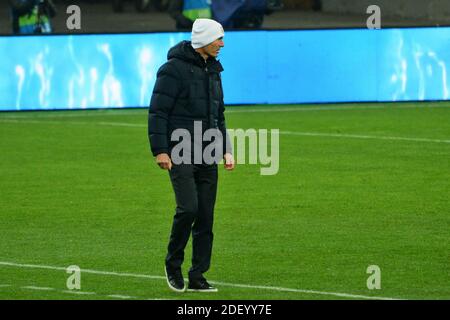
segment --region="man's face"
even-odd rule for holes
[[[210,44],[203,48],[204,49],[204,53],[208,55],[210,57],[216,58],[219,55],[220,51],[221,48],[225,46],[224,45],[223,37],[216,40]]]

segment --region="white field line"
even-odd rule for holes
[[[25,289],[36,290],[43,291],[51,291],[56,289],[52,288],[46,287],[30,286],[24,286],[20,288]]]
[[[253,108],[255,107],[233,107],[227,110],[226,113],[256,113],[279,112],[299,112],[322,111],[335,111],[358,110],[396,109],[415,109],[442,108],[446,108],[450,107],[450,104],[436,105],[400,105],[394,106],[381,103],[376,105],[363,106],[351,105],[323,106],[300,106],[296,107],[282,106],[272,106]],[[49,111],[43,112],[38,111],[34,112],[25,112],[21,115],[0,114],[0,119],[27,119],[31,118],[35,119],[40,118],[73,118],[113,116],[127,116],[140,115],[146,112],[147,108],[143,108],[141,109],[128,110],[126,109],[98,110],[91,110],[81,113],[82,110]],[[53,113],[55,112],[64,112],[62,113]]]
[[[275,291],[288,292],[300,293],[322,295],[326,295],[342,297],[347,298],[361,299],[380,300],[404,300],[402,299],[384,297],[380,297],[350,294],[344,293],[329,292],[312,290],[298,289],[277,287],[252,285],[234,284],[226,283],[214,281],[209,281],[209,282],[217,285],[226,286],[245,288],[267,290],[271,290]]]
[[[61,292],[70,294],[83,295],[98,295],[94,292],[87,292],[72,290],[62,290]]]
[[[363,135],[359,134],[346,134],[324,133],[307,132],[285,131],[280,131],[280,134],[289,135],[306,136],[327,137],[342,138],[365,139],[391,140],[404,141],[419,142],[442,143],[450,143],[450,140],[434,139],[424,138],[406,137],[384,136]],[[23,124],[25,123],[48,124],[67,125],[65,124],[86,125],[117,126],[124,127],[147,128],[146,124],[125,123],[121,122],[93,122],[71,121],[56,121],[28,120],[6,119],[0,119],[0,122],[15,123]]]
[[[73,290],[59,290],[54,288],[48,287],[44,287],[29,285],[31,286],[22,286],[19,288],[28,290],[45,291],[55,291],[61,293],[80,295],[97,295],[115,299],[140,299],[139,297],[129,296],[130,295],[114,294],[98,294],[94,292],[89,292]],[[0,288],[9,287],[13,287],[12,285],[6,284],[0,284]],[[163,298],[151,298],[149,299],[144,299],[147,300],[167,300]]]
[[[124,295],[112,294],[114,295],[107,295],[107,297],[119,299],[136,299],[135,297]]]
[[[163,276],[141,275],[137,274],[125,273],[121,273],[105,271],[92,270],[88,269],[81,269],[82,272],[85,273],[105,275],[112,276],[128,277],[143,278],[160,280],[163,279],[167,279]],[[34,268],[41,269],[58,270],[65,271],[68,269],[64,267],[48,266],[44,265],[24,264],[20,264],[12,262],[4,262],[0,261],[0,265],[15,267],[26,268]]]
[[[311,290],[288,288],[269,286],[265,286],[241,284],[227,283],[224,282],[210,281],[212,283],[218,285],[239,288],[255,289],[282,292],[289,292],[309,294],[331,296],[348,298],[359,299],[384,300],[400,300],[396,298],[373,296],[358,295],[345,293],[331,292]],[[93,270],[87,269],[81,269],[81,272],[86,273],[105,275],[149,279],[165,280],[165,276],[160,276],[140,274],[126,273]],[[0,261],[0,265],[13,267],[56,270],[66,270],[66,268],[53,266],[28,264],[21,264],[12,262]]]
[[[433,139],[423,138],[404,137],[386,136],[359,135],[355,134],[344,134],[324,133],[302,132],[284,131],[280,131],[280,134],[290,135],[305,136],[331,137],[342,138],[368,139],[389,140],[396,140],[407,141],[420,142],[443,143],[450,143],[450,140]]]

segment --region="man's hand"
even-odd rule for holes
[[[156,156],[156,161],[158,165],[161,169],[167,170],[171,170],[172,166],[172,163],[170,158],[168,154],[166,153],[161,153]]]
[[[232,154],[228,153],[227,152],[224,156],[224,165],[225,169],[230,171],[234,169],[235,165],[234,159]]]

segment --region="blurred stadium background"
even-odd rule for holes
[[[220,287],[219,295],[182,295],[182,299],[366,299],[375,298],[450,299],[448,231],[450,227],[450,122],[449,95],[450,9],[447,1],[391,1],[325,0],[321,2],[284,0],[284,8],[265,16],[261,30],[228,30],[223,57],[228,128],[280,128],[280,174],[262,178],[256,166],[240,165],[232,175],[222,171],[215,226],[215,250],[209,278]],[[7,1],[0,4],[0,112],[0,194],[0,299],[180,299],[166,288],[162,267],[174,202],[166,172],[158,170],[149,153],[146,132],[146,109],[158,67],[164,62],[168,48],[190,34],[176,32],[175,23],[168,13],[153,6],[139,13],[130,0],[120,13],[113,11],[112,1],[55,1],[58,11],[53,21],[55,36],[12,36]],[[83,273],[81,293],[67,291],[65,268],[71,264],[92,271]],[[65,8],[70,4],[79,4],[82,12],[82,30],[67,31]],[[366,30],[367,5],[378,4],[382,10],[382,30]],[[366,285],[368,265],[379,265],[382,271],[382,290],[369,290]]]
[[[367,18],[366,9],[369,5],[377,3],[383,6],[383,26],[433,26],[450,24],[450,10],[446,1],[434,0],[429,1],[413,0],[397,0],[393,1],[385,0],[372,1],[336,0],[322,0],[321,10],[313,10],[315,0],[282,0],[285,8],[265,17],[263,27],[276,29],[285,28],[310,28],[365,27]],[[83,15],[83,26],[81,30],[75,30],[70,32],[92,33],[103,32],[126,32],[175,31],[175,24],[167,12],[157,10],[154,6],[149,6],[148,11],[138,14],[132,0],[124,0],[124,11],[120,13],[114,13],[112,4],[113,0],[55,0],[58,12],[54,20],[55,33],[67,33],[66,22],[67,15],[65,14],[67,6],[74,3],[81,7]],[[0,5],[0,13],[2,17],[0,21],[0,34],[11,34],[11,28],[8,19],[9,14],[8,1],[2,1]]]

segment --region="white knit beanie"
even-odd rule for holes
[[[210,44],[216,40],[224,36],[224,30],[221,24],[213,20],[201,18],[194,21],[192,30],[191,39],[192,47],[195,49],[204,47]]]

